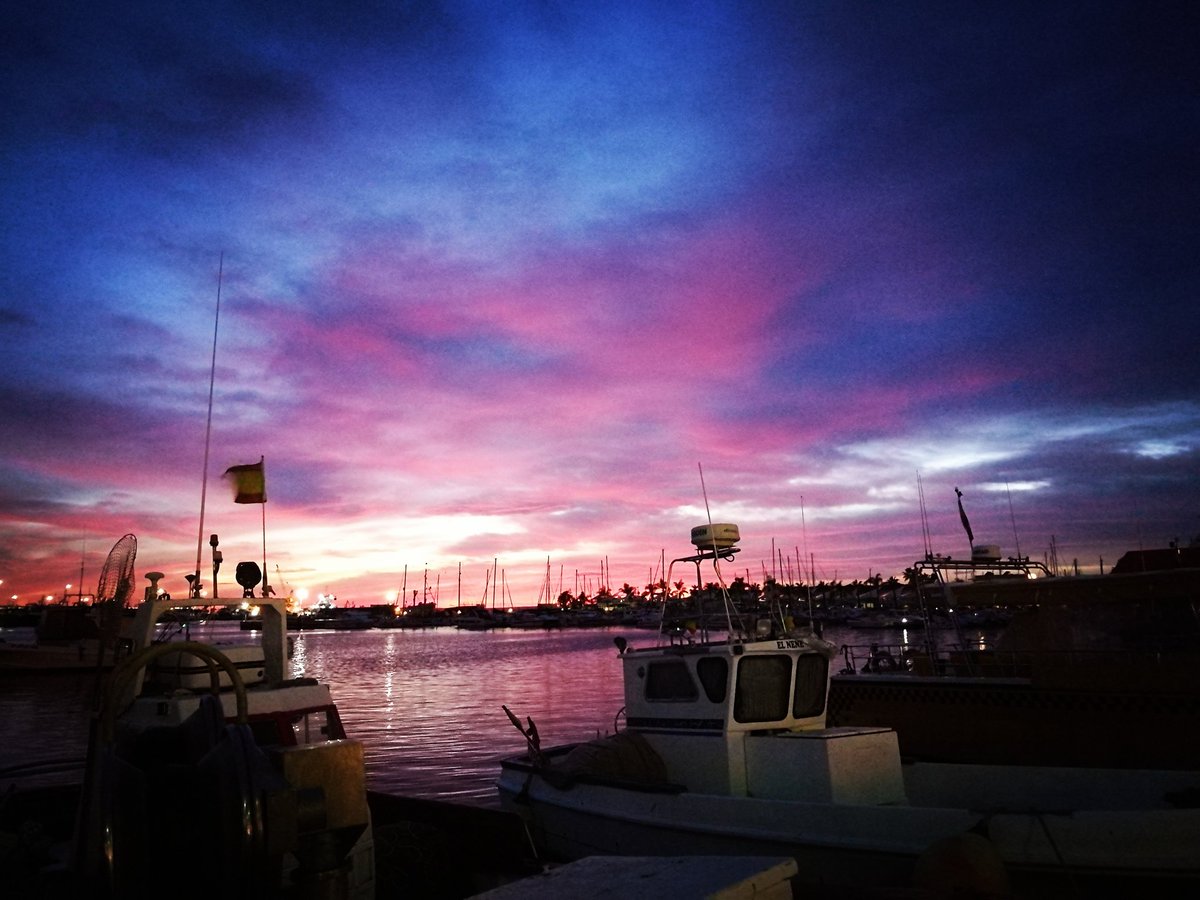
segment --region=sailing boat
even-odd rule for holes
[[[547,560],[545,577],[540,588],[535,609],[531,612],[525,611],[513,615],[510,624],[512,628],[549,630],[563,627],[562,609],[552,599],[552,590],[550,560],[548,556]]]

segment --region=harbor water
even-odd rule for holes
[[[381,791],[488,806],[495,805],[499,759],[525,749],[525,741],[502,709],[506,706],[523,721],[532,717],[545,747],[612,732],[623,703],[620,662],[613,639],[621,635],[636,647],[655,642],[655,634],[634,628],[469,631],[445,627],[425,630],[377,629],[346,631],[304,631],[293,633],[292,675],[314,677],[330,685],[348,735],[363,742],[370,788]],[[97,686],[94,674],[7,674],[0,677],[0,711],[7,740],[0,742],[0,771],[18,765],[83,759]],[[192,638],[217,642],[252,639],[236,623],[192,625]],[[863,640],[864,635],[826,634],[834,642]],[[38,780],[69,780],[70,771],[49,773]]]
[[[637,640],[636,630],[602,629],[547,631],[434,629],[374,629],[350,631],[304,631],[293,634],[292,675],[312,677],[329,684],[349,736],[363,742],[370,787],[382,791],[493,806],[499,758],[525,748],[525,739],[511,724],[502,707],[506,705],[523,720],[532,716],[547,746],[611,730],[613,718],[622,705],[620,663],[612,640],[618,632]],[[97,689],[95,674],[13,674],[0,675],[0,707],[6,738],[0,745],[0,771],[19,765],[81,761],[86,753],[89,720]],[[190,627],[193,639],[217,642],[253,640],[233,622]],[[61,773],[51,772],[37,781],[71,780],[70,766]]]

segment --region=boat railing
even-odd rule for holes
[[[262,649],[264,658],[264,680],[271,684],[277,684],[285,680],[289,655],[285,600],[271,597],[256,600],[263,625]],[[160,618],[168,611],[206,606],[237,604],[241,602],[214,598],[178,600],[165,596],[144,600],[135,613],[132,638],[135,651],[139,651],[160,643],[158,631]],[[146,669],[138,668],[132,679],[130,699],[141,692]]]
[[[1035,669],[1035,654],[1025,651],[1013,651],[984,648],[936,648],[910,644],[873,642],[868,645],[843,644],[840,649],[844,664],[840,674],[898,674],[933,677],[937,676],[983,678],[1031,678]]]
[[[910,644],[873,642],[868,645],[844,644],[839,648],[844,664],[839,674],[897,674],[932,677],[936,676],[992,678],[999,677],[1028,678],[1033,675],[1035,654],[1025,651],[1012,651],[978,648],[931,648]]]
[[[843,662],[839,675],[888,675],[992,679],[1003,678],[1028,680],[1041,687],[1083,687],[1116,690],[1152,685],[1173,693],[1200,693],[1200,687],[1190,673],[1195,673],[1196,652],[1101,648],[1069,648],[1049,650],[1017,650],[954,646],[931,648],[926,645],[873,642],[869,644],[842,644],[839,649]]]
[[[843,667],[838,674],[849,675],[855,674],[972,677],[1030,677],[1034,668],[1029,653],[976,648],[944,648],[932,649],[926,646],[898,643],[871,642],[870,644],[842,644],[839,651],[843,659]]]

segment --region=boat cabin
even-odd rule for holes
[[[77,865],[85,881],[105,886],[104,897],[148,897],[179,869],[175,854],[150,852],[150,847],[203,847],[220,863],[192,876],[187,895],[292,896],[291,884],[328,886],[328,894],[365,900],[374,895],[373,839],[367,802],[363,746],[347,738],[328,686],[311,678],[289,678],[287,668],[286,610],[281,599],[260,599],[264,622],[261,642],[231,645],[159,640],[156,625],[169,610],[235,602],[197,598],[180,601],[157,595],[143,602],[135,616],[135,654],[113,671],[93,723],[79,818]]]
[[[312,679],[287,677],[288,645],[285,602],[277,598],[257,599],[264,625],[260,641],[211,647],[224,656],[246,686],[247,721],[259,745],[300,746],[343,739],[346,735],[328,686]],[[236,692],[231,689],[231,673],[184,649],[175,650],[157,643],[156,626],[168,611],[241,602],[218,599],[175,599],[157,596],[142,603],[135,616],[134,643],[137,650],[158,646],[161,651],[147,667],[135,670],[122,682],[123,727],[134,732],[156,727],[178,727],[198,710],[202,698],[215,679],[216,697],[227,721],[233,721],[238,713]],[[145,691],[148,669],[160,691]]]
[[[803,638],[729,645],[702,644],[622,651],[627,722],[628,728],[697,733],[756,732],[775,730],[817,729],[824,726],[830,655],[825,649]]]
[[[666,779],[687,791],[714,794],[855,803],[902,803],[905,799],[895,733],[887,728],[825,728],[830,661],[837,649],[819,638],[804,635],[769,640],[629,649],[618,640],[624,672],[626,730],[645,743],[661,762]]]

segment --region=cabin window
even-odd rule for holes
[[[681,660],[670,660],[650,663],[647,668],[645,695],[647,700],[674,701],[690,701],[698,699],[698,690],[685,662]]]
[[[696,670],[705,694],[709,701],[713,703],[722,703],[726,700],[728,676],[728,660],[723,657],[708,657],[698,660]]]
[[[783,654],[743,657],[738,664],[734,708],[735,721],[746,723],[779,721],[787,718],[792,680],[791,657]]]
[[[800,656],[797,660],[795,676],[795,688],[793,706],[793,716],[798,719],[820,715],[825,707],[828,683],[828,661],[824,656],[814,654]]]

